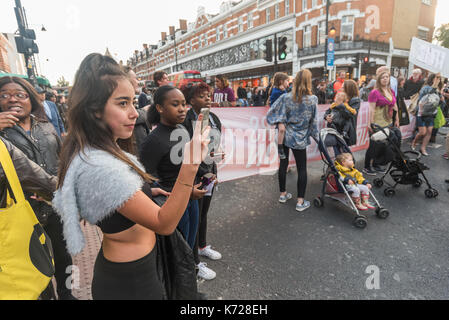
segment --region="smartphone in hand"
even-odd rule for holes
[[[209,119],[210,109],[208,108],[203,108],[202,110],[201,108],[201,113],[203,116],[202,124],[201,129],[202,134],[208,126],[209,124]]]

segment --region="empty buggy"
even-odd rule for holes
[[[427,188],[424,195],[428,198],[436,198],[439,194],[437,190],[433,188],[423,172],[430,169],[420,161],[421,156],[419,152],[413,151],[401,151],[400,142],[394,135],[394,131],[387,128],[383,128],[373,124],[373,129],[378,130],[379,141],[384,140],[386,144],[393,154],[393,159],[389,165],[388,169],[384,175],[380,178],[375,179],[373,182],[374,187],[380,188],[387,184],[387,187],[384,191],[385,196],[392,197],[396,195],[396,189],[397,185],[411,185],[416,188],[420,188],[425,181]],[[394,184],[389,183],[386,179],[389,174]]]

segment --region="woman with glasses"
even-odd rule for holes
[[[7,124],[0,133],[2,137],[11,142],[29,158],[40,166],[49,174],[55,176],[57,175],[59,160],[58,156],[61,146],[61,141],[53,126],[47,119],[38,95],[34,88],[25,80],[15,77],[5,77],[0,79],[0,106],[2,113],[7,114]],[[43,202],[39,202],[31,198],[32,194],[28,193],[26,197],[51,240],[54,252],[55,266],[55,276],[57,283],[57,292],[60,300],[74,299],[71,293],[71,288],[67,288],[66,282],[68,275],[66,271],[67,267],[72,265],[72,259],[66,249],[66,243],[63,237],[62,225],[58,216],[54,212],[52,207]],[[16,122],[13,126],[11,121]]]

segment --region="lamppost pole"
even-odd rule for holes
[[[326,76],[328,71],[327,67],[328,49],[328,45],[329,21],[329,14],[330,4],[330,0],[326,0],[326,21],[325,25],[326,31],[325,29],[326,34],[325,43],[324,62],[324,71],[323,75]]]
[[[25,13],[25,11],[22,6],[20,0],[15,0],[16,7],[14,8],[19,29],[19,32],[22,37],[27,37],[27,31],[28,25]],[[35,72],[35,64],[32,53],[24,53],[25,65],[30,82],[35,86],[37,84]],[[29,67],[32,60],[34,65]]]

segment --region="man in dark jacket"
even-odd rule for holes
[[[55,103],[46,99],[46,91],[39,87],[37,87],[35,88],[39,95],[41,99],[41,103],[43,104],[44,108],[46,114],[48,119],[54,127],[59,137],[65,136],[66,132],[63,122],[63,121],[60,115],[57,107]]]
[[[142,91],[138,99],[139,110],[140,109],[145,107],[150,104],[147,96],[147,90],[148,90],[145,86],[144,88],[143,86]]]

